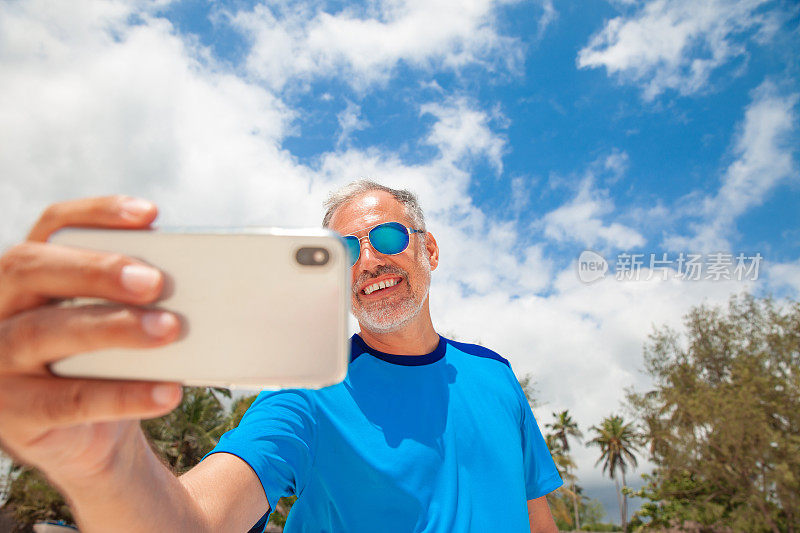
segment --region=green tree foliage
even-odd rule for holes
[[[562,487],[548,494],[546,497],[553,519],[559,531],[567,531],[575,529],[571,510],[572,498],[563,492],[564,488]]]
[[[569,479],[575,477],[569,472],[576,467],[575,466],[574,462],[569,454],[565,451],[561,442],[556,435],[549,433],[545,435],[545,442],[550,452],[551,456],[562,479]]]
[[[685,318],[685,333],[682,337],[667,327],[654,333],[645,349],[645,365],[654,382],[654,388],[646,393],[629,393],[629,402],[641,418],[646,431],[651,459],[657,466],[646,487],[636,494],[651,500],[644,504],[639,514],[651,525],[683,524],[690,521],[703,526],[725,527],[740,531],[800,531],[800,354],[800,305],[796,301],[779,306],[771,298],[759,299],[744,294],[731,299],[726,310],[716,307],[701,306],[693,309]]]
[[[75,523],[72,514],[64,497],[48,481],[39,471],[28,467],[18,467],[18,474],[11,484],[9,496],[5,506],[11,509],[15,520],[21,524],[28,527],[36,522],[43,521],[57,521],[62,520],[68,523]]]
[[[545,425],[552,431],[552,435],[557,439],[560,444],[564,454],[568,456],[570,450],[569,439],[570,437],[578,439],[582,438],[582,433],[579,429],[577,424],[570,415],[568,409],[557,413],[553,413],[554,422]],[[580,529],[580,515],[579,508],[580,504],[578,496],[575,490],[575,476],[571,474],[575,467],[574,462],[570,465],[566,466],[565,472],[568,476],[562,475],[562,479],[569,482],[573,500],[572,504],[575,529]]]
[[[587,500],[582,502],[580,508],[580,519],[582,524],[584,524],[581,529],[588,531],[601,531],[601,528],[610,524],[603,523],[607,516],[606,512],[602,504],[596,499]]]
[[[226,427],[226,431],[233,429],[238,426],[245,413],[256,399],[258,395],[250,395],[252,396],[242,397],[238,399],[232,404],[230,416]]]
[[[293,505],[297,501],[297,496],[281,497],[275,507],[274,512],[270,515],[269,524],[283,528],[288,518],[289,513]]]
[[[579,429],[577,424],[572,418],[568,410],[553,413],[554,422],[544,425],[551,430],[554,437],[561,443],[563,450],[568,454],[570,450],[569,439],[571,437],[578,439],[582,438],[582,433]]]
[[[603,420],[599,426],[593,426],[589,429],[596,435],[587,445],[598,446],[601,451],[601,455],[596,464],[603,463],[602,472],[607,473],[615,482],[619,504],[622,530],[626,531],[627,521],[627,494],[621,491],[618,476],[621,476],[622,486],[626,486],[625,473],[629,466],[637,467],[637,459],[633,452],[637,451],[640,438],[632,423],[626,423],[620,415],[611,415]]]
[[[531,408],[536,408],[539,404],[537,398],[538,389],[536,389],[536,385],[531,374],[527,373],[520,379],[518,379],[519,384]]]
[[[172,413],[160,418],[142,422],[142,427],[157,455],[177,474],[181,474],[196,465],[216,444],[223,433],[237,425],[246,410],[253,401],[255,396],[240,399],[234,402],[230,411],[225,408],[222,398],[230,398],[230,393],[227,389],[207,388],[185,388],[182,403]],[[41,520],[62,520],[68,523],[74,523],[72,515],[63,497],[37,470],[18,466],[20,473],[12,483],[7,507],[13,509],[15,520],[27,526]],[[282,505],[278,509],[288,509],[291,505]]]
[[[595,523],[586,526],[582,528],[582,531],[588,531],[593,533],[602,532],[615,532],[622,531],[622,529],[619,525],[607,523]]]
[[[575,529],[575,523],[574,516],[571,510],[573,501],[575,498],[574,488],[562,487],[546,496],[554,519],[559,529]],[[574,481],[574,477],[571,472],[575,465],[569,454],[565,452],[561,442],[555,434],[545,434],[545,441],[558,471],[563,480],[570,481]]]
[[[569,437],[582,437],[577,425],[566,410],[559,413],[553,413],[554,422],[544,426],[553,430],[545,435],[545,441],[558,471],[565,483],[561,488],[547,495],[547,500],[557,527],[561,530],[579,530],[582,524],[589,526],[589,530],[596,531],[607,525],[601,523],[606,514],[601,504],[595,500],[588,500],[582,493],[582,488],[578,485],[575,470],[576,466],[569,452]]]
[[[197,464],[216,444],[220,436],[225,432],[229,425],[224,407],[214,390],[207,388],[193,388],[185,387],[182,403],[175,410],[163,417],[142,422],[142,427],[156,452],[170,467],[177,474],[182,474]]]
[[[620,530],[619,526],[603,523],[607,516],[604,508],[598,500],[586,498],[582,493],[581,487],[575,483],[575,492],[571,491],[569,488],[563,487],[547,495],[547,500],[557,527],[560,531],[584,530],[589,531],[616,531]],[[578,501],[578,509],[581,528],[577,528],[573,513],[574,503]]]

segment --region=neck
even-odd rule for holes
[[[439,337],[434,328],[431,320],[427,297],[415,320],[398,330],[387,333],[378,333],[366,329],[360,324],[360,336],[368,346],[382,352],[398,355],[424,355],[433,351],[439,343]]]

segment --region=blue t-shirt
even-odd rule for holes
[[[318,390],[295,389],[261,393],[235,429],[225,434],[211,453],[227,452],[247,461],[261,481],[268,500],[273,507],[281,496],[298,495],[285,528],[286,532],[429,532],[480,531],[530,532],[526,502],[556,490],[562,483],[527,401],[507,361],[489,349],[442,338],[434,351],[422,356],[404,356],[381,353],[367,346],[357,334],[351,340],[351,362],[344,382]]]

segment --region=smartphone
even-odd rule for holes
[[[51,371],[58,376],[181,382],[185,385],[251,389],[273,389],[289,387],[318,388],[340,382],[345,376],[349,359],[348,316],[350,297],[348,266],[344,244],[336,234],[324,229],[294,230],[263,228],[213,230],[113,230],[68,228],[55,233],[50,242],[73,247],[124,254],[160,269],[165,275],[165,287],[161,298],[149,307],[176,312],[182,323],[182,338],[171,344],[153,349],[107,349],[71,356],[50,365]],[[104,302],[83,298],[71,301],[69,305]]]

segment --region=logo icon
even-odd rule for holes
[[[577,264],[577,269],[578,277],[581,282],[589,284],[604,278],[608,270],[608,262],[599,254],[590,250],[584,250],[579,256]]]

